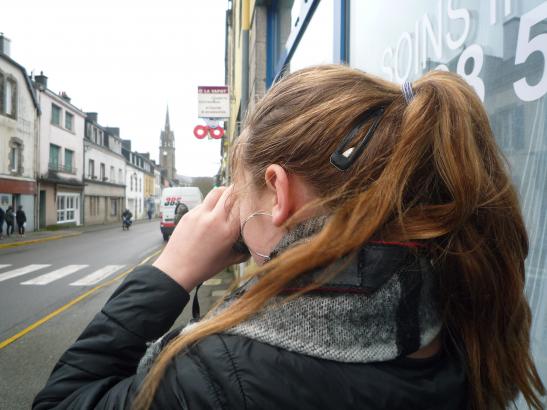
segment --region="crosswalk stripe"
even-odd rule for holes
[[[60,268],[50,272],[27,281],[20,283],[23,285],[45,285],[69,275],[76,272],[89,266],[90,265],[67,265],[67,266]]]
[[[12,265],[10,264],[0,264],[0,269],[7,268],[5,267],[9,267]]]
[[[41,269],[51,266],[50,264],[32,264],[24,267],[19,268],[0,274],[0,282],[30,273],[35,271]]]
[[[108,265],[70,284],[70,286],[88,286],[93,285],[101,281],[119,270],[126,265]]]

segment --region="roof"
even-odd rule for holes
[[[38,102],[35,92],[34,88],[27,73],[25,68],[10,57],[5,54],[0,53],[0,59],[2,59],[14,66],[20,70],[25,80],[28,90],[31,95],[34,105],[39,115],[41,114],[40,108]]]

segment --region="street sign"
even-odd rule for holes
[[[229,91],[227,86],[198,86],[198,117],[203,118],[216,119],[229,118],[230,114]]]

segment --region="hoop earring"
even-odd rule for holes
[[[265,211],[256,211],[245,218],[241,224],[240,231],[240,235],[243,240],[245,243],[245,239],[243,234],[245,226],[249,220],[256,216],[263,215],[272,217],[272,213]],[[262,254],[253,250],[247,245],[246,245],[250,252],[251,252],[260,257],[264,259],[264,262],[268,262],[270,260],[270,256]]]

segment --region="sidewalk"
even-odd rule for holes
[[[85,232],[93,232],[121,227],[121,221],[115,223],[91,225],[82,225],[54,231],[44,230],[39,231],[27,232],[24,237],[20,237],[15,231],[9,238],[4,234],[0,240],[0,249],[34,244],[52,240],[62,239],[73,236],[77,236]],[[141,219],[134,221],[134,224],[149,222],[159,221],[159,218],[152,218],[152,220],[145,219]]]

